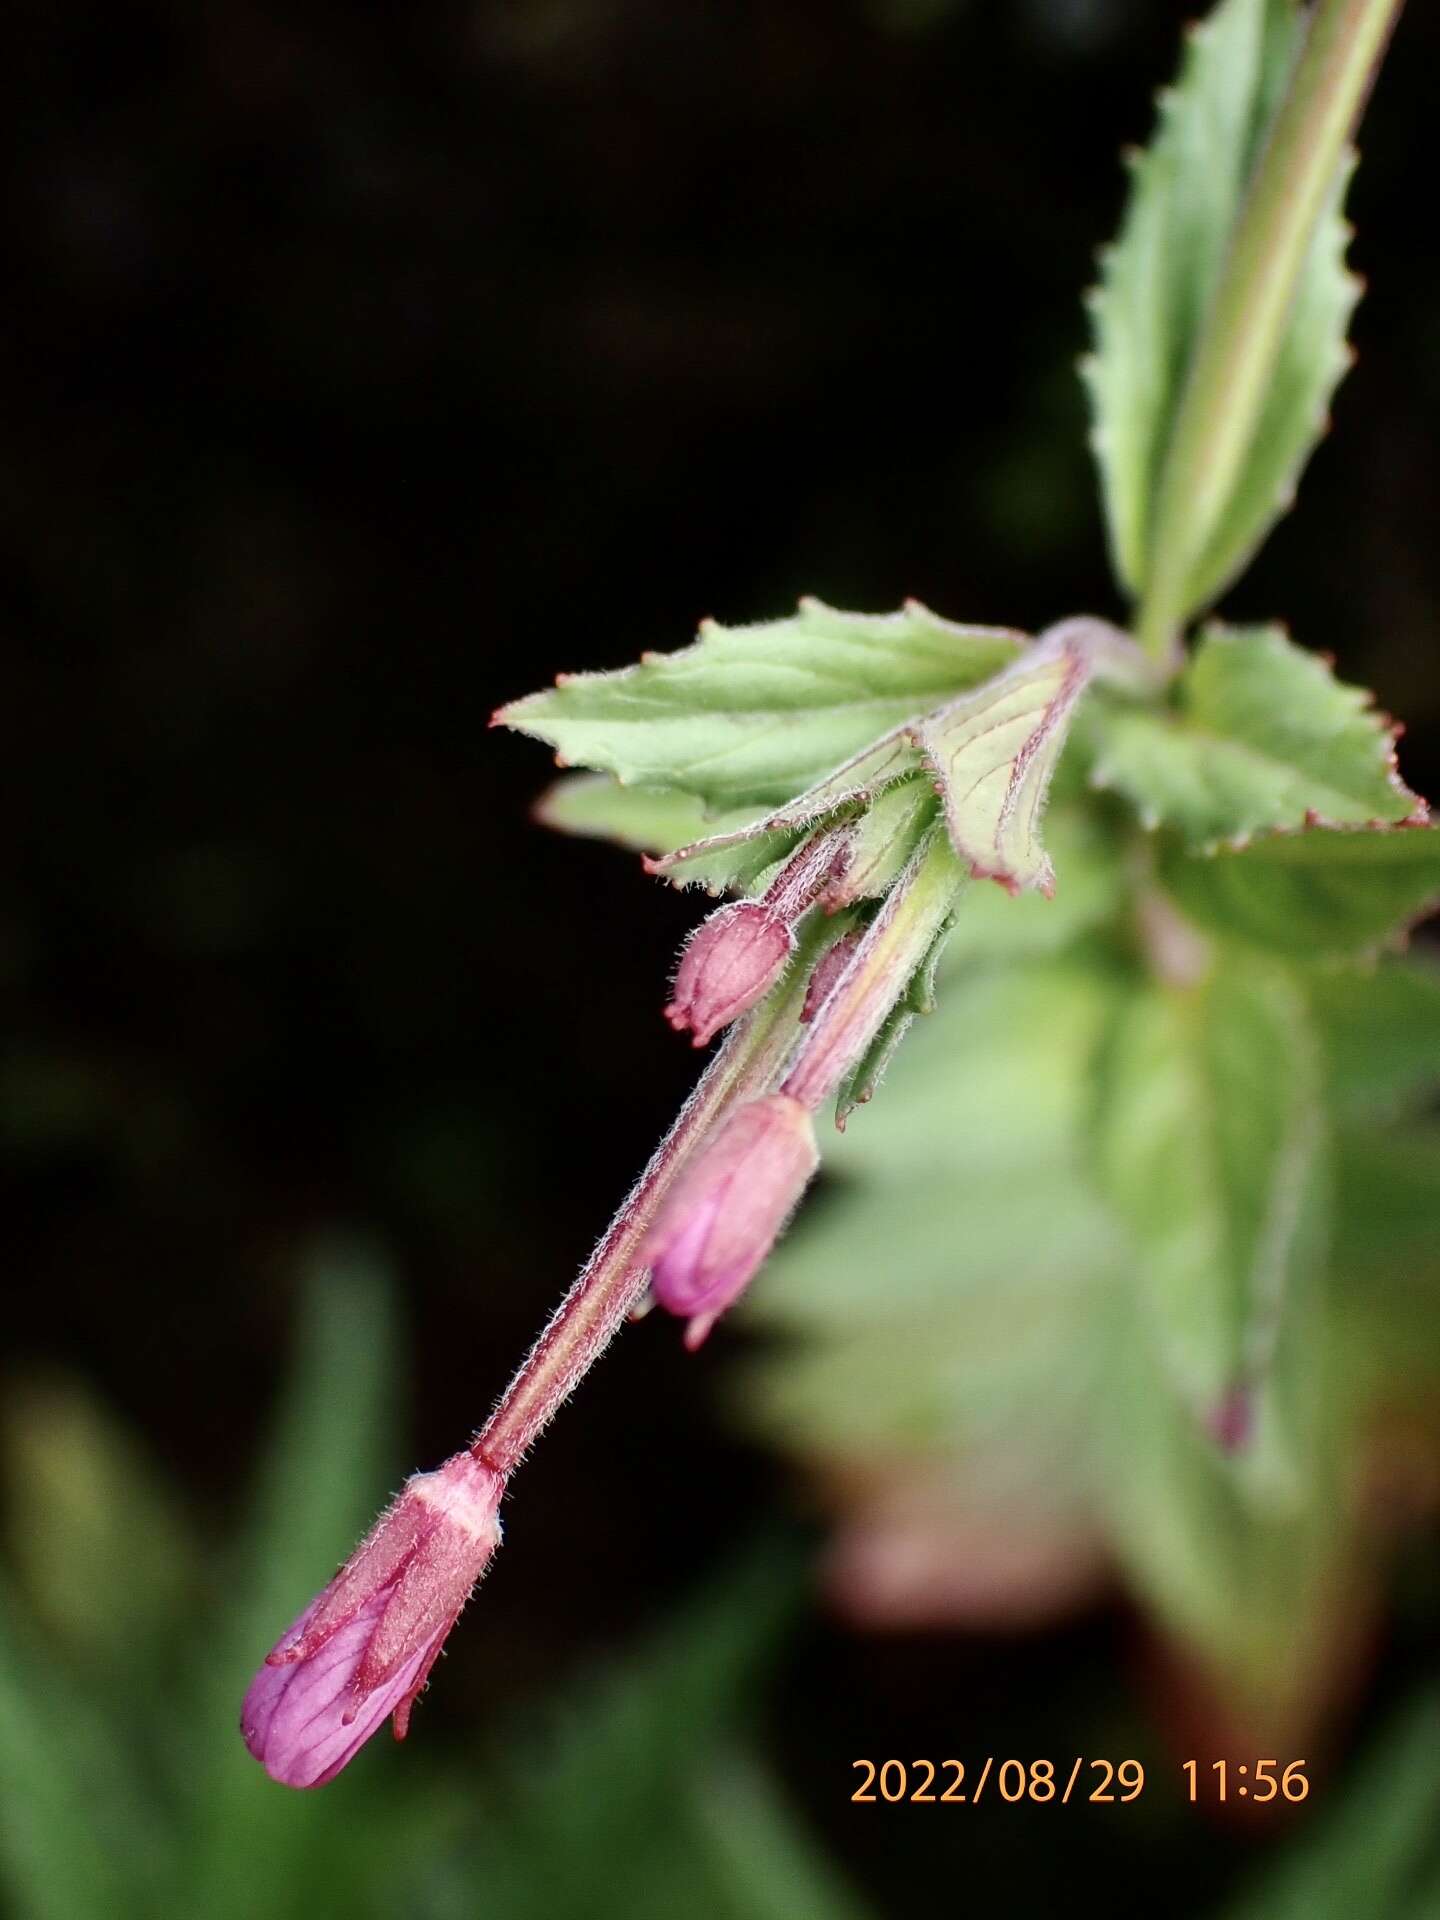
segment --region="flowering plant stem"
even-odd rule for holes
[[[571,1288],[536,1341],[469,1451],[474,1458],[502,1474],[510,1471],[609,1344],[643,1293],[646,1277],[636,1257],[660,1203],[689,1154],[741,1094],[766,1091],[792,1048],[808,973],[802,941],[801,963],[727,1036]]]
[[[1175,652],[1188,576],[1211,534],[1245,457],[1279,354],[1306,254],[1402,0],[1319,0],[1255,171],[1185,386],[1160,480],[1153,561],[1133,630],[1148,652],[1164,660]]]
[[[943,829],[937,826],[913,859],[910,870],[892,890],[836,985],[826,996],[814,1018],[808,1037],[781,1090],[812,1111],[830,1098],[861,1059],[947,921],[964,880]]]

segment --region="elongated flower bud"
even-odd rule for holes
[[[807,985],[799,1019],[802,1024],[810,1024],[848,967],[862,938],[863,929],[854,926],[827,948],[814,967]]]
[[[335,1777],[392,1713],[396,1739],[404,1738],[412,1708],[435,1659],[500,1538],[498,1514],[505,1479],[467,1453],[460,1453],[433,1472],[415,1475],[336,1576],[278,1642],[250,1686],[242,1709],[241,1732],[251,1753],[277,1782],[296,1787],[316,1787]]]
[[[848,825],[816,832],[789,857],[760,899],[743,901],[717,910],[695,931],[685,949],[676,976],[674,995],[664,1014],[677,1031],[693,1028],[695,1047],[706,1045],[715,1033],[755,1005],[778,980],[795,947],[794,927],[838,874],[842,872],[849,857],[851,831]]]
[[[684,950],[676,976],[673,997],[664,1014],[677,1032],[692,1028],[696,1048],[707,1044],[716,1032],[756,1004],[780,976],[794,948],[794,938],[784,920],[762,901],[742,901],[719,909],[698,927]]]
[[[738,1107],[680,1176],[650,1230],[640,1253],[640,1263],[650,1269],[651,1287],[660,1306],[689,1320],[685,1344],[693,1350],[701,1343],[720,1314],[740,1295],[775,1243],[816,1168],[818,1157],[810,1116],[800,1103],[784,1095],[772,1095]]]

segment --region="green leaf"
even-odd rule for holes
[[[161,1911],[166,1857],[160,1823],[135,1764],[133,1729],[117,1732],[97,1707],[93,1688],[76,1683],[26,1621],[8,1591],[0,1587],[0,1883],[24,1920],[138,1920]]]
[[[1291,0],[1224,0],[1205,21],[1190,30],[1178,83],[1160,97],[1158,127],[1149,149],[1133,156],[1130,198],[1117,242],[1102,255],[1100,284],[1090,297],[1096,349],[1082,366],[1094,413],[1093,441],[1101,473],[1113,560],[1119,580],[1138,598],[1153,563],[1152,539],[1158,489],[1181,395],[1248,181],[1298,42],[1302,16]],[[1247,456],[1187,582],[1186,613],[1208,603],[1238,571],[1289,502],[1303,465],[1322,429],[1330,396],[1349,362],[1344,335],[1359,287],[1343,265],[1348,232],[1338,211],[1353,160],[1347,157],[1302,273],[1288,331]]]
[[[343,1560],[401,1475],[392,1420],[395,1332],[388,1275],[365,1247],[339,1240],[316,1247],[308,1262],[297,1355],[261,1470],[249,1524],[239,1542],[224,1615],[208,1637],[192,1702],[181,1726],[193,1741],[188,1783],[194,1798],[184,1911],[222,1920],[263,1911],[277,1916],[364,1906],[380,1876],[403,1878],[413,1843],[382,1812],[395,1786],[377,1794],[382,1756],[369,1752],[321,1796],[278,1789],[243,1748],[237,1729],[239,1702],[263,1655]]]
[[[733,818],[712,819],[694,795],[672,787],[623,787],[610,775],[584,773],[566,776],[552,784],[535,805],[534,816],[541,824],[579,837],[605,839],[635,851],[656,855],[670,853],[706,835],[747,826],[756,818],[754,808],[737,809]]]
[[[945,952],[941,972],[942,980],[960,967],[995,958],[1036,959],[1057,955],[1080,939],[1116,922],[1127,887],[1124,850],[1119,840],[1090,808],[1053,804],[1045,816],[1046,841],[1057,876],[1053,900],[1033,892],[1011,897],[998,887],[974,887],[967,892]]]
[[[1355,1524],[1349,1493],[1356,1467],[1347,1405],[1334,1377],[1334,1332],[1314,1304],[1302,1321],[1292,1316],[1278,1359],[1286,1403],[1303,1400],[1306,1418],[1290,1449],[1285,1483],[1261,1482],[1255,1452],[1228,1458],[1173,1396],[1168,1365],[1153,1341],[1146,1273],[1115,1295],[1098,1336],[1110,1345],[1111,1367],[1091,1412],[1101,1427],[1100,1507],[1132,1585],[1208,1672],[1224,1679],[1239,1716],[1259,1741],[1282,1736],[1300,1704],[1313,1699],[1334,1652],[1338,1605],[1347,1591],[1343,1570],[1355,1552]],[[1261,1432],[1252,1447],[1263,1451],[1267,1437]]]
[[[614,672],[563,677],[554,687],[501,708],[495,720],[553,744],[563,761],[612,773],[624,784],[679,787],[715,810],[783,804],[895,727],[988,678],[1016,656],[1024,637],[1011,631],[954,624],[911,602],[899,613],[875,616],[844,613],[807,599],[791,618],[728,630],[707,621],[696,644],[676,654],[650,656],[637,665]]]
[[[1397,776],[1391,731],[1370,708],[1370,695],[1336,680],[1324,660],[1293,645],[1279,627],[1232,628],[1208,626],[1176,686],[1174,711],[1096,701],[1089,712],[1093,786],[1114,789],[1131,802],[1146,827],[1170,827],[1189,845],[1205,849],[1270,829],[1293,829],[1309,824],[1399,823],[1421,806]]]
[[[1348,1777],[1330,1790],[1323,1819],[1307,1823],[1277,1857],[1268,1860],[1239,1900],[1225,1909],[1227,1920],[1413,1920],[1436,1911],[1440,1896],[1440,1864],[1435,1839],[1440,1827],[1440,1775],[1434,1760],[1440,1737],[1440,1689],[1433,1680],[1401,1703]]]
[[[750,1753],[743,1724],[796,1596],[798,1567],[784,1543],[730,1577],[598,1682],[571,1682],[537,1728],[533,1712],[505,1745],[475,1801],[474,1831],[451,1867],[450,1885],[429,1911],[435,1920],[471,1920],[482,1889],[484,1913],[522,1920],[665,1920],[680,1912],[721,1920],[772,1920],[798,1913],[821,1920],[859,1920],[862,1911]]]
[[[1356,1384],[1393,1404],[1402,1385],[1421,1382],[1420,1404],[1432,1418],[1440,1366],[1440,1245],[1434,1227],[1440,1212],[1440,1127],[1410,1125],[1401,1127],[1349,1126],[1339,1130],[1336,1146],[1337,1196],[1333,1268],[1337,1301]]]
[[[1091,1179],[1095,1063],[1106,1034],[1148,990],[1140,976],[1103,959],[1099,947],[1084,957],[954,967],[923,1040],[897,1059],[882,1103],[826,1153],[827,1184],[752,1287],[741,1311],[769,1337],[739,1383],[748,1423],[820,1467],[827,1490],[865,1487],[878,1462],[996,1529],[1052,1526],[1055,1546],[1101,1528],[1165,1628],[1185,1638],[1241,1705],[1284,1711],[1312,1689],[1353,1535],[1342,1492],[1357,1472],[1346,1396],[1336,1388],[1333,1355],[1348,1343],[1333,1319],[1334,1302],[1295,1236],[1296,1294],[1282,1324],[1250,1449],[1228,1458],[1198,1423],[1158,1337],[1153,1270]],[[1265,966],[1253,989],[1284,1035],[1305,1010],[1297,988]],[[1242,1118],[1232,1133],[1236,1155],[1268,1146]],[[1205,1128],[1180,1138],[1181,1162],[1206,1151]],[[1235,1046],[1255,1045],[1254,1016],[1234,1018]]]
[[[1096,1162],[1102,1185],[1134,1237],[1143,1302],[1179,1392],[1204,1425],[1214,1424],[1237,1393],[1253,1402],[1266,1383],[1284,1317],[1314,1311],[1307,1287],[1320,1258],[1321,1066],[1302,996],[1283,970],[1227,957],[1198,989],[1150,988],[1132,995],[1117,1020],[1103,1066],[1095,1130]]]
[[[978,876],[1000,881],[1012,894],[1032,889],[1050,896],[1054,890],[1054,871],[1040,841],[1039,826],[1051,779],[1065,741],[1069,719],[1093,671],[1089,652],[1078,640],[1057,640],[1055,644],[1040,643],[985,685],[931,714],[912,731],[940,788],[948,833],[956,855]]]
[[[1316,974],[1307,991],[1325,1049],[1332,1096],[1345,1112],[1393,1114],[1433,1100],[1440,1089],[1440,968],[1430,959],[1407,961],[1392,960],[1368,970],[1346,970]]]
[[[751,1418],[790,1440],[852,1452],[856,1445],[948,1447],[1004,1424],[1006,1412],[1040,1444],[1035,1400],[1045,1403],[1046,1472],[1075,1454],[1097,1351],[1087,1331],[1097,1288],[1118,1271],[1122,1246],[1102,1206],[1080,1181],[1079,1135],[1088,1106],[1088,1067],[1108,1014],[1116,982],[1107,970],[1051,963],[956,970],[922,1038],[899,1055],[887,1082],[887,1098],[826,1151],[831,1190],[804,1214],[749,1293],[744,1310],[752,1321],[790,1336],[780,1357],[763,1362],[750,1377]]]
[[[1160,865],[1163,881],[1187,915],[1199,925],[1257,948],[1299,959],[1350,958],[1372,954],[1440,904],[1440,828],[1410,826],[1390,830],[1308,831],[1258,840],[1241,850],[1200,857],[1171,853]]]
[[[194,1597],[195,1555],[182,1518],[154,1468],[130,1435],[77,1381],[36,1379],[12,1387],[4,1411],[4,1459],[12,1559],[30,1609],[46,1631],[55,1637],[99,1689],[119,1685],[148,1692],[171,1663],[176,1630]]]

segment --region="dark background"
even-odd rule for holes
[[[950,616],[1035,627],[1076,609],[1114,614],[1073,363],[1086,341],[1079,296],[1121,204],[1120,146],[1144,138],[1187,8],[1145,0],[611,0],[516,0],[486,6],[21,4],[11,9],[3,120],[14,140],[0,343],[0,500],[18,861],[0,940],[10,1030],[0,1096],[12,1180],[9,1342],[22,1367],[63,1363],[102,1385],[213,1516],[233,1504],[284,1364],[301,1248],[335,1226],[371,1233],[402,1274],[414,1351],[411,1465],[436,1461],[477,1424],[691,1081],[694,1060],[658,1018],[666,967],[694,910],[613,850],[548,838],[526,816],[551,769],[536,746],[485,729],[492,708],[552,676],[686,643],[698,617],[767,618],[805,592],[873,611],[915,594]],[[1413,160],[1432,115],[1440,15],[1417,6],[1402,25],[1364,137],[1353,260],[1373,281],[1354,328],[1361,355],[1300,499],[1229,609],[1286,618],[1412,723],[1404,767],[1421,791],[1437,789],[1436,490],[1429,454],[1440,391],[1440,307],[1430,178]],[[730,1439],[714,1409],[727,1341],[690,1360],[658,1318],[627,1337],[539,1451],[512,1504],[509,1548],[420,1723],[436,1739],[566,1673],[567,1663],[662,1613],[785,1497],[774,1468]],[[787,1765],[816,1812],[840,1802],[850,1751],[1001,1712],[1041,1730],[1057,1685],[1106,1687],[1127,1629],[1104,1619],[1036,1649],[851,1643],[819,1625],[788,1672]],[[903,1870],[844,1818],[833,1833],[902,1911],[926,1912],[927,1838]],[[1056,1884],[1106,1846],[1134,1869],[1137,1837],[1057,1836]]]

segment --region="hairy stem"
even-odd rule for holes
[[[1284,95],[1256,166],[1186,384],[1161,476],[1152,565],[1134,630],[1148,652],[1165,659],[1175,650],[1190,571],[1213,532],[1246,454],[1278,358],[1306,254],[1403,0],[1317,0]]]
[[[470,1449],[475,1458],[499,1472],[508,1473],[609,1344],[643,1291],[645,1274],[635,1263],[640,1244],[662,1198],[690,1152],[738,1096],[765,1090],[783,1065],[794,1042],[806,978],[806,945],[802,943],[800,963],[725,1039],[570,1290],[548,1322]]]

